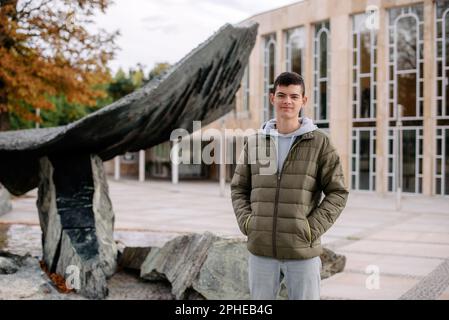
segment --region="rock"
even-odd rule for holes
[[[12,274],[0,275],[0,299],[25,299],[36,298],[41,292],[40,287],[46,282],[41,275],[39,264],[37,259],[28,256],[23,260],[21,266]]]
[[[207,299],[198,292],[191,288],[188,288],[186,291],[184,300],[205,300]]]
[[[321,279],[325,279],[329,277],[330,277],[336,273],[342,272],[344,269],[346,261],[346,257],[343,255],[337,254],[330,250],[331,249],[323,248],[323,252],[320,257],[322,262]]]
[[[148,247],[125,247],[118,261],[119,266],[123,268],[138,270],[140,271],[143,263],[150,252],[152,248]]]
[[[66,157],[43,157],[40,162],[40,182],[37,202],[42,233],[43,259],[51,273],[56,273],[67,279],[73,280],[74,288],[86,297],[94,299],[102,299],[106,297],[108,292],[106,279],[116,271],[117,246],[113,239],[113,233],[114,215],[108,193],[108,188],[101,159],[97,156],[82,156],[70,155]]]
[[[177,299],[195,297],[192,293],[196,291],[199,295],[195,299],[231,300],[238,299],[250,299],[248,280],[248,251],[246,245],[246,241],[237,239],[224,239],[208,233],[204,235],[194,234],[178,237],[169,242],[163,248],[152,248],[141,269],[141,277],[151,281],[166,279],[172,283],[173,288],[172,292]],[[325,247],[321,258],[323,267],[321,271],[321,278],[324,279],[344,270],[345,257],[335,253]],[[283,278],[277,299],[288,299],[287,289]]]
[[[55,300],[64,299],[81,299],[82,297],[74,293],[66,294],[62,294],[58,292],[45,272],[42,271],[38,259],[27,254],[22,256],[0,251],[0,257],[9,257],[17,263],[20,268],[13,274],[0,274],[0,300],[7,299],[47,299],[45,300],[51,299]]]
[[[108,276],[106,272],[107,266],[104,261],[100,260],[98,250],[98,244],[96,244],[95,229],[76,229],[74,230],[63,230],[61,242],[60,246],[61,250],[55,273],[62,275],[71,284],[70,287],[89,299],[103,299],[107,297],[108,293],[107,282],[106,280]]]
[[[12,210],[12,207],[10,199],[10,195],[8,191],[0,184],[0,215],[4,214]]]
[[[250,299],[248,280],[248,253],[245,240],[221,240],[214,243],[209,250],[208,256],[203,265],[198,276],[193,283],[193,288],[207,299]],[[345,257],[334,253],[330,250],[325,248],[321,257],[322,263],[321,278],[324,279],[331,276],[337,272],[341,272],[344,267]],[[284,279],[282,279],[280,288],[277,299],[287,299],[288,295]]]
[[[21,265],[17,272],[13,274],[0,274],[0,301],[6,299],[58,300],[86,300],[86,298],[75,292],[63,293],[59,292],[47,275],[40,267],[38,259],[27,255],[23,256],[13,255],[0,251],[1,256],[13,257],[21,261]],[[107,300],[122,300],[126,299],[139,300],[173,300],[174,298],[171,292],[171,288],[169,283],[158,282],[150,283],[142,280],[134,273],[130,273],[122,271],[114,274],[108,281],[108,288],[109,294]],[[192,292],[192,299],[200,297],[198,293]]]
[[[249,299],[248,270],[248,251],[246,247],[246,241],[240,240],[223,240],[223,239],[213,243],[208,252],[207,258],[202,266],[198,275],[192,285],[193,289],[198,292],[207,299]]]
[[[134,272],[130,272],[124,270],[116,272],[113,277],[108,280],[109,294],[107,300],[129,300],[127,299],[135,300],[173,300],[174,296],[172,295],[170,283],[166,281],[154,281],[150,282],[142,279]]]
[[[16,272],[19,268],[19,266],[10,259],[3,257],[0,256],[0,274],[12,274]]]
[[[250,300],[250,295],[248,277],[248,259],[249,255],[247,250],[246,241],[233,239],[227,240],[223,239],[215,242],[209,250],[208,256],[202,267],[198,276],[193,283],[193,289],[209,300],[227,300],[231,299],[242,300]],[[287,299],[288,297],[284,279],[282,279],[277,299]]]
[[[29,256],[27,255],[24,257],[7,252],[3,251],[0,251],[0,274],[13,274],[17,272],[24,263],[24,259],[28,258]]]
[[[219,238],[209,232],[202,234],[192,234],[180,236],[168,242],[161,248],[152,248],[149,254],[142,265],[141,270],[141,277],[147,280],[156,280],[167,279],[172,284],[172,294],[178,299],[184,299],[187,288],[191,287],[194,280],[197,276],[203,263],[207,256],[209,247]]]

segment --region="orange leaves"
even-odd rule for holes
[[[48,269],[48,268],[43,260],[42,259],[39,263],[41,268],[49,277],[52,281],[55,286],[60,293],[69,293],[75,291],[72,289],[67,288],[65,279],[61,275],[54,273],[50,273]]]
[[[102,32],[95,34],[90,34],[85,27],[96,9],[104,10],[112,2],[108,0],[81,0],[75,1],[45,0],[35,0],[32,5],[24,8],[17,7],[16,1],[0,2],[0,81],[1,85],[0,97],[7,97],[6,104],[8,110],[25,118],[35,117],[34,113],[30,113],[29,108],[23,108],[24,104],[36,109],[53,109],[53,105],[49,100],[49,96],[65,95],[70,102],[91,106],[96,105],[96,99],[104,97],[106,93],[99,89],[98,85],[106,82],[109,78],[107,67],[107,62],[112,58],[115,47],[114,41],[117,33],[109,34]]]

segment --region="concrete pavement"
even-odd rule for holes
[[[380,196],[361,192],[351,192],[347,206],[336,223],[322,238],[324,245],[347,256],[347,264],[344,272],[322,281],[322,299],[449,299],[449,198],[404,195],[402,211],[395,211],[395,195]],[[242,237],[236,223],[230,198],[230,190],[228,184],[224,198],[219,196],[219,184],[215,182],[193,181],[182,181],[176,186],[167,181],[152,180],[142,183],[133,180],[109,181],[110,194],[116,216],[116,237],[130,245],[161,244],[180,233],[209,231],[225,237]],[[34,190],[22,197],[13,198],[13,211],[0,217],[0,223],[13,225],[22,224],[38,225],[39,221],[35,204],[37,192]]]

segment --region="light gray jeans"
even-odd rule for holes
[[[251,299],[256,300],[275,300],[277,296],[281,281],[281,270],[284,275],[289,299],[292,300],[320,300],[320,286],[321,278],[320,276],[321,262],[320,256],[309,259],[299,260],[280,260],[268,257],[258,256],[249,253],[249,262],[248,266],[249,284]]]

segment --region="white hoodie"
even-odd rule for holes
[[[296,137],[298,137],[306,133],[311,132],[319,128],[314,124],[312,119],[305,117],[297,118],[301,125],[298,129],[292,132],[287,134],[283,134],[279,133],[276,127],[276,119],[272,119],[267,121],[263,123],[261,128],[265,134],[274,136],[278,142],[277,145],[277,157],[278,173],[280,173],[284,162]]]

